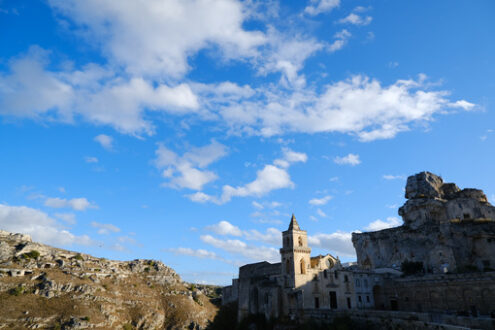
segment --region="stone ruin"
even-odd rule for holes
[[[357,255],[359,265],[367,269],[388,268],[400,269],[403,261],[422,262],[425,272],[434,273],[476,271],[490,270],[495,269],[495,207],[490,204],[482,190],[469,188],[461,190],[455,183],[444,183],[441,177],[429,172],[421,172],[408,178],[405,195],[407,201],[398,211],[404,222],[402,226],[374,232],[362,233],[353,233],[352,239]]]

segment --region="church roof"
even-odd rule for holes
[[[291,220],[288,230],[300,230],[299,224],[298,224],[294,214],[292,214]]]

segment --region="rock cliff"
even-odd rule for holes
[[[481,270],[490,270],[495,267],[495,208],[488,201],[483,191],[476,189],[460,189],[455,183],[444,183],[441,177],[429,172],[421,172],[408,178],[405,192],[406,202],[398,211],[404,222],[403,226],[370,233],[353,234],[353,242],[360,265],[367,268],[399,268],[404,261],[422,262],[425,271],[434,273],[445,272],[459,272]]]
[[[176,272],[159,261],[150,260],[114,261],[60,249],[33,242],[29,236],[0,231],[0,328],[20,328],[81,329],[86,328],[109,329],[184,329],[203,329],[215,315],[216,308],[205,294],[208,289],[202,290],[183,282]]]

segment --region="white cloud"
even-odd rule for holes
[[[100,223],[93,221],[92,223],[91,221],[91,226],[98,229],[98,234],[102,235],[106,235],[112,232],[113,233],[115,233],[120,232],[120,228],[119,228],[112,224],[106,224]]]
[[[85,198],[61,199],[63,198],[45,198],[44,205],[49,207],[56,208],[71,208],[77,211],[83,211],[89,208],[97,208],[97,205],[90,202]]]
[[[308,236],[308,245],[321,248],[329,251],[334,255],[338,255],[348,257],[355,257],[355,250],[352,243],[352,234],[348,232],[337,231],[337,232],[329,234],[320,233],[313,235]]]
[[[475,105],[475,104],[468,102],[464,100],[460,100],[451,103],[448,105],[454,108],[461,108],[464,110],[468,111],[474,109]]]
[[[305,153],[301,153],[293,151],[287,148],[283,148],[283,158],[277,159],[273,162],[273,164],[283,168],[287,168],[293,163],[297,162],[301,162],[305,163],[307,160],[307,156]]]
[[[170,181],[166,185],[175,188],[186,188],[194,190],[201,190],[205,184],[217,179],[217,175],[214,173],[205,169],[209,165],[214,162],[223,157],[227,154],[227,147],[215,141],[213,141],[209,144],[202,147],[194,147],[189,151],[180,156],[171,150],[160,144],[155,153],[157,157],[155,161],[157,168],[162,169],[162,176]]]
[[[274,165],[265,165],[263,169],[257,171],[256,180],[241,186],[235,187],[228,185],[224,185],[222,189],[222,193],[220,197],[210,195],[200,192],[188,195],[186,196],[193,201],[202,203],[207,202],[212,202],[218,204],[223,204],[228,202],[234,197],[244,197],[251,196],[260,197],[265,195],[274,190],[286,188],[293,188],[294,184],[291,180],[287,170],[290,165],[295,162],[305,162],[307,158],[306,154],[295,152],[286,148],[283,151],[283,158],[274,160]]]
[[[55,245],[67,245],[76,244],[89,245],[94,243],[87,235],[77,236],[62,228],[57,222],[42,211],[24,206],[11,206],[0,203],[0,228],[15,233],[22,233],[31,235],[34,241]]]
[[[325,217],[327,216],[319,207],[316,212],[317,212],[317,214],[321,217]]]
[[[252,204],[255,208],[260,210],[265,208],[264,207],[262,204],[261,204],[255,201],[253,201]]]
[[[101,145],[104,148],[108,150],[112,150],[113,148],[113,137],[104,134],[100,134],[100,135],[95,136],[94,141],[95,141]]]
[[[355,166],[361,163],[361,161],[359,157],[359,155],[350,153],[351,154],[349,154],[345,156],[338,156],[334,158],[334,163],[335,163],[339,165],[348,165]]]
[[[275,228],[268,228],[265,233],[262,233],[256,230],[246,230],[242,232],[243,237],[248,240],[260,241],[262,242],[280,247],[282,243],[282,236],[281,231]]]
[[[206,229],[215,233],[219,235],[224,235],[239,236],[243,235],[239,227],[233,225],[227,221],[223,220],[216,224],[212,225],[206,227]]]
[[[87,36],[87,40],[99,46],[110,63],[124,67],[125,71],[137,76],[168,77],[178,78],[186,74],[189,69],[188,57],[202,49],[217,45],[225,58],[253,57],[258,54],[257,47],[265,43],[266,38],[262,32],[243,30],[246,15],[242,2],[235,0],[213,1],[191,1],[175,0],[163,1],[155,0],[140,2],[125,0],[116,2],[112,0],[89,0],[85,1],[65,0],[50,0],[49,3],[62,15],[71,19],[81,31]]]
[[[328,51],[330,52],[334,52],[339,50],[343,48],[346,44],[349,38],[351,37],[351,33],[345,29],[344,30],[337,32],[334,36],[335,40],[328,47]]]
[[[309,204],[314,205],[324,205],[328,203],[333,197],[329,195],[328,195],[321,198],[314,198],[309,201]]]
[[[55,217],[62,220],[70,225],[74,225],[76,223],[76,219],[75,214],[71,213],[55,213]]]
[[[177,255],[183,255],[190,256],[198,258],[205,259],[223,260],[223,258],[221,258],[214,252],[203,249],[195,249],[180,247],[176,248],[174,248],[166,249],[165,251],[173,253]]]
[[[210,110],[220,115],[232,134],[242,134],[259,135],[267,137],[292,132],[308,133],[331,132],[347,133],[358,137],[360,141],[366,142],[378,139],[389,139],[404,131],[410,130],[413,125],[425,124],[433,119],[435,114],[446,114],[452,103],[447,97],[450,92],[429,90],[432,86],[426,83],[426,77],[421,74],[417,80],[399,80],[389,86],[383,86],[377,81],[363,75],[359,75],[324,86],[321,93],[310,87],[297,91],[281,89],[273,86],[267,86],[257,89],[252,97],[240,99],[234,102],[228,101],[204,105]]]
[[[85,162],[88,163],[98,163],[98,159],[99,158],[93,157],[87,156],[89,157],[85,157]]]
[[[173,114],[181,114],[195,112],[198,107],[198,101],[191,89],[187,84],[166,85],[162,83],[154,83],[139,77],[124,77],[113,71],[95,64],[88,64],[80,70],[51,71],[47,69],[48,63],[48,52],[37,47],[32,47],[28,54],[10,61],[10,74],[0,74],[0,114],[11,116],[49,121],[73,122],[76,116],[95,124],[111,126],[123,133],[137,135],[146,134],[150,135],[154,133],[154,125],[143,117],[146,111],[161,111]]]
[[[399,226],[401,224],[401,220],[395,217],[388,217],[385,221],[378,219],[372,222],[366,227],[364,229],[368,231],[378,231],[384,229],[395,227]]]
[[[275,262],[281,258],[277,249],[271,247],[267,247],[249,246],[245,242],[238,240],[221,240],[214,237],[210,235],[202,235],[201,240],[205,243],[211,245],[219,249],[221,249],[234,255],[242,256],[246,258],[251,261],[256,261],[265,260],[271,262]]]
[[[357,14],[353,13],[351,13],[346,17],[344,18],[339,20],[338,23],[345,24],[361,25],[362,26],[370,24],[372,20],[372,16],[361,16]]]
[[[398,179],[402,180],[405,179],[405,176],[401,175],[395,175],[385,174],[387,175],[383,175],[383,179],[388,180],[400,180]]]
[[[332,10],[340,5],[340,0],[311,0],[311,5],[306,7],[304,10],[304,12],[310,15],[314,16],[324,12],[328,12]]]

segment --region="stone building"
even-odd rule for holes
[[[338,311],[354,309],[374,308],[375,304],[372,294],[373,283],[377,282],[377,275],[371,272],[343,267],[339,259],[329,254],[311,257],[311,249],[308,245],[306,231],[301,229],[293,214],[287,231],[282,232],[281,263],[270,264],[266,261],[242,266],[239,271],[239,278],[234,280],[231,286],[225,287],[223,291],[224,303],[238,301],[238,315],[240,319],[250,314],[264,314],[266,318],[285,316],[293,318],[302,317],[306,310],[333,310]]]

